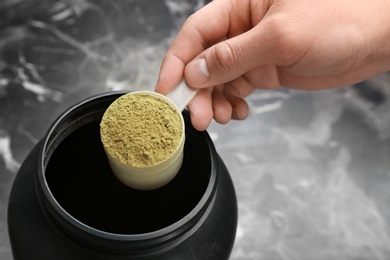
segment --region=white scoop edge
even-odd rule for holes
[[[183,110],[196,94],[198,91],[198,89],[195,89],[191,87],[186,83],[185,79],[182,79],[174,89],[166,95],[172,102],[176,104],[176,105],[180,111],[184,111]]]

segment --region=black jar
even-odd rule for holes
[[[126,92],[110,92],[93,97],[74,105],[58,118],[49,129],[46,135],[29,154],[19,171],[14,182],[10,196],[8,212],[8,226],[14,260],[47,259],[85,260],[92,259],[181,259],[228,259],[233,247],[237,224],[237,201],[232,181],[224,164],[218,155],[207,133],[196,131],[192,126],[187,111],[183,112],[186,128],[186,138],[183,165],[174,180],[159,189],[148,191],[134,190],[121,183],[112,173],[100,141],[99,124],[104,112],[113,101]]]

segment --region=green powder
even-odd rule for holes
[[[106,111],[102,119],[100,126],[101,139],[106,151],[115,159],[124,164],[136,167],[141,167],[155,165],[169,157],[177,148],[181,139],[183,129],[181,116],[176,111],[168,102],[158,97],[143,93],[131,93],[122,96],[113,102]]]

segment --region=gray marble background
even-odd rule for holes
[[[287,90],[259,90],[247,99],[251,112],[247,121],[230,123],[223,126],[213,123],[208,130],[233,179],[238,198],[239,220],[237,235],[231,259],[278,260],[323,260],[334,259],[357,260],[390,260],[390,173],[389,169],[390,139],[390,74],[384,74],[359,84],[338,89],[316,92],[308,92]],[[117,0],[113,1],[69,0],[50,1],[46,0],[3,0],[0,4],[0,260],[12,259],[6,224],[8,198],[12,183],[23,160],[42,137],[53,120],[68,107],[81,100],[95,94],[118,89],[153,90],[162,59],[170,43],[186,17],[204,5],[203,0]]]

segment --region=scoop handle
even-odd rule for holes
[[[172,102],[176,104],[180,111],[184,111],[183,110],[196,94],[198,91],[198,89],[195,89],[191,87],[186,83],[185,79],[182,79],[174,89],[166,95]]]

